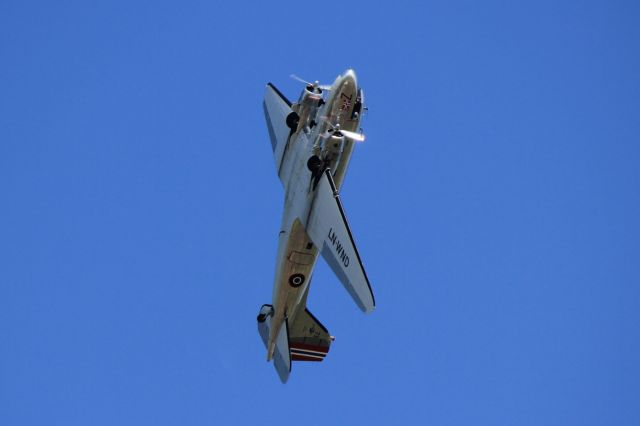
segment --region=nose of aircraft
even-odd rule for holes
[[[343,76],[346,77],[351,78],[355,80],[356,78],[356,74],[354,70],[352,69],[347,69]]]
[[[352,69],[347,69],[342,75],[338,77],[337,82],[339,86],[341,86],[346,82],[351,82],[355,85],[357,86],[357,82],[356,75],[355,71]]]

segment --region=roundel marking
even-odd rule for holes
[[[291,286],[295,288],[300,287],[305,281],[305,277],[303,274],[297,273],[290,276],[288,281]]]

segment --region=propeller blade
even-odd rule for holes
[[[363,134],[345,130],[339,130],[340,133],[346,137],[353,140],[358,142],[362,142],[365,140],[365,136]]]
[[[327,85],[320,85],[318,81],[317,81],[313,83],[307,81],[301,78],[294,74],[290,74],[290,78],[305,84],[308,85],[319,88],[325,91],[329,91],[333,88],[332,87]]]
[[[334,129],[329,129],[320,136],[325,139],[335,135],[335,136],[341,137],[340,136],[348,138],[357,142],[364,142],[365,138],[363,134],[350,131],[342,130],[338,128],[332,128]]]
[[[314,84],[306,81],[294,74],[291,74],[290,77],[291,78],[300,82],[304,83],[308,85],[312,85]]]

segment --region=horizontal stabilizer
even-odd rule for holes
[[[338,192],[332,178],[331,171],[327,169],[318,183],[307,226],[307,233],[314,243],[320,250],[323,257],[362,311],[371,312],[375,307],[375,301],[371,287],[358,252],[341,203]]]
[[[291,371],[291,355],[289,347],[288,328],[288,322],[286,318],[282,323],[281,327],[276,340],[276,345],[274,355],[274,365],[277,372],[282,383],[286,383]]]
[[[275,368],[281,381],[285,384],[291,372],[291,363],[292,359],[289,347],[289,341],[288,322],[286,317],[281,326],[277,336],[273,359]],[[263,305],[260,310],[257,319],[259,333],[266,348],[268,348],[269,338],[273,309],[272,305]]]
[[[258,331],[265,346],[265,348],[268,348],[268,343],[270,328],[271,320],[271,316],[273,312],[273,308],[272,305],[264,304],[261,308],[257,318]]]

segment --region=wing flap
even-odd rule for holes
[[[339,195],[332,178],[330,170],[326,170],[318,184],[315,197],[307,225],[307,232],[315,245],[320,248],[321,254],[359,307],[364,312],[371,312],[375,307],[375,299],[367,276],[357,249],[340,200]]]

